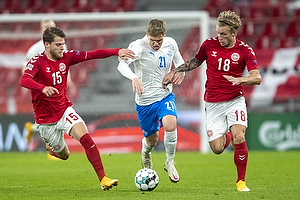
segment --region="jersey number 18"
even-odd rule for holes
[[[230,69],[230,59],[226,59],[224,60],[224,64],[222,64],[222,60],[224,59],[220,58],[218,59],[219,65],[218,66],[218,70],[229,71]]]

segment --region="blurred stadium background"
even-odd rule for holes
[[[26,141],[26,131],[23,125],[28,121],[34,121],[30,95],[29,90],[20,87],[19,82],[22,67],[25,60],[25,55],[29,47],[41,38],[40,27],[40,20],[26,21],[12,21],[6,20],[16,16],[42,15],[45,19],[49,15],[65,13],[83,13],[87,14],[110,12],[116,13],[127,12],[168,11],[207,11],[210,17],[209,34],[215,36],[214,29],[216,17],[223,10],[233,10],[242,17],[243,25],[239,30],[238,38],[249,44],[256,52],[259,68],[264,79],[260,86],[245,86],[245,95],[247,100],[249,115],[249,127],[247,131],[248,149],[253,150],[284,150],[300,148],[300,18],[300,1],[282,0],[175,0],[70,0],[63,1],[55,0],[0,0],[0,151],[37,151],[44,150],[44,145],[38,136],[28,145]],[[92,135],[101,151],[106,153],[140,151],[140,141],[142,137],[135,112],[134,96],[130,81],[120,75],[116,69],[118,61],[115,57],[107,59],[88,61],[71,68],[71,75],[74,85],[69,91],[69,97],[78,113],[84,118]],[[131,41],[144,36],[148,20],[92,21],[83,21],[77,18],[72,21],[55,20],[57,26],[63,29],[67,35],[66,42],[68,49],[83,50],[92,50],[98,48],[112,48],[119,47],[126,48]],[[201,149],[201,104],[201,79],[199,69],[194,72],[187,73],[185,80],[181,86],[175,86],[174,90],[178,112],[179,134],[178,150],[187,151],[197,151]],[[181,52],[185,60],[194,56],[200,46],[200,28],[193,21],[179,20],[167,20],[168,35],[173,37],[178,43]],[[83,150],[78,145],[77,141],[66,138],[71,150],[78,151]],[[155,150],[160,150],[164,147],[161,142]],[[160,138],[162,142],[163,133]]]

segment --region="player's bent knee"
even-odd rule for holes
[[[157,143],[159,141],[149,141],[147,142],[150,147],[154,147]]]
[[[210,147],[213,153],[219,155],[217,154],[221,154],[224,150],[224,147],[216,145],[210,143]]]
[[[212,149],[213,153],[218,155],[222,153],[223,153],[224,149]]]

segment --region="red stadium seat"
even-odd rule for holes
[[[250,100],[252,91],[253,91],[254,87],[255,86],[244,85],[244,94],[246,102],[247,104],[249,100]]]
[[[254,45],[255,46],[253,46],[255,50],[260,49],[274,49],[279,48],[280,40],[280,38],[278,37],[273,37],[263,36],[259,38],[258,39]]]
[[[253,19],[260,20],[264,18],[264,17],[268,17],[268,16],[265,9],[262,8],[264,7],[258,6],[253,6],[249,8],[249,15],[248,17]]]
[[[204,9],[205,10],[207,10],[212,17],[216,17],[220,14],[219,13],[225,10],[232,10],[233,6],[232,8],[231,1],[229,0],[208,0],[206,5]]]
[[[25,101],[31,100],[31,95],[30,90],[19,85],[16,85],[15,90],[13,96],[20,101],[20,102]]]
[[[68,87],[67,91],[67,95],[70,100],[72,101],[76,101],[79,97],[79,88],[78,88],[76,83],[72,83],[74,84],[70,87]]]
[[[0,84],[0,114],[4,114],[7,113],[7,96],[8,98],[7,92],[7,88],[6,90],[5,84]],[[2,79],[2,76],[0,72],[0,76]]]
[[[279,49],[280,48],[288,48],[296,46],[294,43],[294,41],[292,37],[284,37],[280,39]]]
[[[279,29],[278,24],[276,21],[269,21],[271,22],[267,22],[264,26],[264,28],[262,32],[261,36],[276,37],[278,37],[279,33]]]
[[[295,17],[300,16],[300,9],[295,9],[294,11],[294,15]]]
[[[4,80],[7,85],[12,85],[10,86],[18,85],[22,74],[21,68],[7,68],[6,71],[6,76]],[[3,79],[2,80],[3,82]]]
[[[260,38],[256,41],[256,42],[253,48],[256,50],[259,49],[270,49],[271,47],[269,37],[265,36],[264,36]]]
[[[288,37],[295,37],[299,38],[300,34],[300,25],[299,21],[293,21],[289,22],[285,31],[285,36]]]
[[[0,11],[2,12],[0,13],[7,13],[5,14],[14,13],[22,13],[23,11],[23,7],[19,0],[4,0],[2,4],[3,4],[3,6]]]
[[[83,86],[87,85],[88,81],[88,68],[87,68],[83,65],[82,64],[80,65],[81,64],[77,65],[71,68],[71,78],[74,83],[75,81],[75,84],[79,86]],[[87,60],[84,64],[88,64],[86,62],[90,62],[88,61]]]
[[[284,18],[288,16],[288,11],[285,3],[281,4],[275,5],[271,7],[271,17],[282,18],[282,17]]]
[[[183,99],[185,102],[186,103],[192,105],[199,105],[200,103],[200,97],[201,85],[200,72],[200,68],[196,68],[198,69],[193,70],[193,72],[187,72],[187,73],[184,80],[180,86],[178,87],[175,86],[174,88],[174,92],[177,98]]]
[[[116,5],[110,0],[96,0],[94,7],[92,8],[92,12],[115,12],[117,7],[117,5]]]
[[[277,87],[276,96],[275,94],[274,102],[286,102],[290,100],[288,99],[294,99],[300,101],[300,91],[299,87],[300,83],[300,75],[296,75],[294,76],[290,76],[286,82],[285,84],[282,84]]]
[[[249,20],[241,25],[243,26],[241,28],[240,26],[239,34],[238,32],[238,37],[252,37],[255,33],[254,25],[253,21]]]
[[[6,72],[5,74],[5,69],[4,67],[0,67],[0,71],[1,71],[0,75],[0,79],[2,83],[0,85],[0,104],[3,103],[4,103],[6,102],[7,94],[8,96],[7,91],[6,84],[2,81],[5,80]]]
[[[133,11],[135,8],[136,4],[136,0],[119,0],[119,1],[118,5],[116,9],[118,12],[122,11],[124,12],[129,11]]]
[[[255,51],[255,52],[258,65],[259,68],[267,68],[269,67],[272,60],[273,56],[275,50],[273,49],[257,49],[253,51]]]

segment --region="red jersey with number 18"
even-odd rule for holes
[[[255,54],[252,48],[248,45],[241,41],[237,39],[235,45],[231,48],[226,48],[221,46],[219,42],[217,37],[216,37],[205,40],[202,44],[198,52],[195,56],[196,60],[202,61],[206,60],[207,67],[206,72],[207,76],[207,80],[205,86],[205,91],[204,100],[207,102],[212,102],[212,103],[229,101],[236,98],[236,97],[244,95],[244,89],[243,85],[234,85],[223,77],[223,75],[229,75],[235,77],[241,77],[247,65],[247,70],[249,71],[258,69]]]
[[[75,51],[73,50],[64,52],[62,58],[58,60],[52,60],[48,58],[44,53],[39,54],[31,59],[28,63],[20,81],[20,85],[27,88],[31,90],[32,101],[35,114],[35,119],[36,123],[41,124],[46,124],[58,122],[67,108],[73,105],[71,101],[68,100],[67,93],[67,76],[70,66],[86,60],[98,58],[103,58],[118,54],[119,49],[99,49],[92,51]],[[45,86],[51,86],[55,88],[59,91],[59,94],[55,93],[50,99],[42,92]]]

